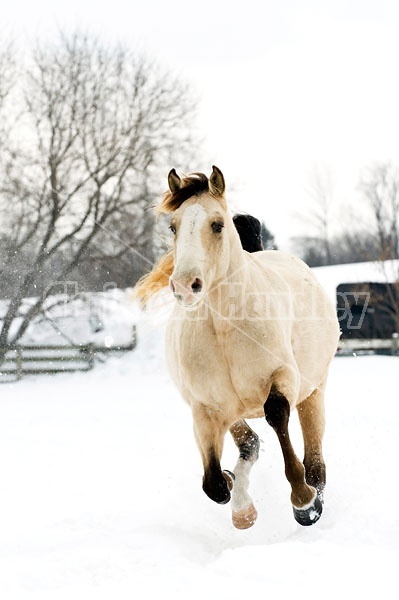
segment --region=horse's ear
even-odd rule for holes
[[[181,187],[181,180],[177,173],[176,173],[175,169],[173,169],[169,172],[168,179],[169,188],[172,194],[178,191]]]
[[[216,166],[212,166],[212,173],[209,180],[209,186],[211,193],[215,196],[223,196],[225,189],[225,182],[224,177],[221,171]]]

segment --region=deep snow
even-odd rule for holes
[[[214,505],[201,491],[202,468],[193,437],[190,412],[170,382],[164,366],[162,333],[144,322],[139,327],[139,347],[121,358],[113,358],[86,374],[29,377],[17,384],[3,384],[0,389],[0,594],[3,599],[144,598],[153,596],[181,598],[239,598],[252,594],[272,598],[308,598],[310,594],[322,598],[359,598],[363,594],[396,597],[399,526],[397,472],[399,412],[397,385],[399,358],[387,357],[336,358],[332,366],[327,397],[327,430],[324,449],[329,474],[323,518],[312,528],[303,528],[293,520],[281,454],[275,434],[262,419],[251,423],[263,439],[261,457],[252,472],[250,491],[260,514],[254,528],[241,532],[232,527],[229,506]],[[233,469],[237,451],[227,438],[222,467]],[[291,427],[298,454],[303,453],[295,414]]]

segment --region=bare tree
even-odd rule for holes
[[[380,255],[377,242],[374,235],[367,229],[349,230],[345,228],[339,233],[333,235],[330,241],[331,253],[331,260],[330,264],[340,264],[379,260]],[[313,267],[325,265],[325,248],[319,237],[303,236],[296,236],[292,240],[295,250],[309,266]]]
[[[301,223],[305,220],[310,231],[310,235],[305,235],[297,237],[293,242],[297,247],[302,249],[302,253],[305,255],[312,266],[333,264],[334,258],[332,254],[331,239],[332,212],[333,200],[333,181],[331,173],[327,167],[315,166],[310,175],[306,192],[311,201],[311,207],[307,215],[300,214]]]
[[[380,255],[380,260],[399,258],[399,167],[391,162],[380,162],[372,165],[365,170],[362,175],[359,186],[368,203],[372,216],[374,233],[378,244]]]
[[[395,331],[399,333],[399,204],[399,167],[392,162],[376,162],[368,167],[362,174],[359,186],[371,209],[372,223],[371,229],[378,252],[378,259],[386,284],[386,291],[385,298],[381,299],[380,305],[384,307],[384,311],[389,314],[395,327]]]
[[[11,126],[10,119],[4,118],[8,105],[9,100],[14,86],[16,77],[15,60],[15,54],[12,42],[4,40],[0,45],[0,148],[3,147]]]
[[[9,249],[8,268],[14,280],[12,295],[0,329],[0,349],[20,339],[33,319],[40,313],[45,299],[43,274],[50,271],[52,281],[60,281],[79,266],[96,244],[110,257],[129,251],[133,258],[145,249],[153,223],[147,207],[154,193],[153,180],[157,171],[175,152],[187,150],[190,142],[189,125],[193,110],[193,103],[186,88],[168,74],[160,71],[156,65],[141,57],[135,57],[126,47],[106,48],[98,40],[79,34],[69,37],[61,36],[56,46],[37,46],[21,81],[20,92],[23,98],[23,115],[3,157],[0,181],[0,208],[2,212],[3,236]],[[24,309],[24,297],[33,294],[37,297]],[[126,227],[118,227],[118,223],[130,223],[129,236],[124,238]]]

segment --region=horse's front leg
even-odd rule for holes
[[[223,415],[219,412],[201,404],[195,404],[192,408],[195,438],[201,454],[204,469],[203,484],[203,489],[207,496],[217,503],[222,504],[229,502],[230,498],[230,492],[232,485],[232,480],[228,473],[224,474],[221,469],[220,462],[223,449],[224,437],[228,429],[228,425]]]
[[[229,429],[239,450],[239,457],[236,465],[234,469],[234,476],[235,476],[232,494],[232,520],[235,527],[239,529],[246,529],[250,527],[255,523],[257,516],[257,512],[252,500],[248,493],[249,479],[250,472],[259,455],[259,437],[248,425],[244,420],[240,420]]]

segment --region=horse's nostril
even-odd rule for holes
[[[203,285],[201,280],[198,278],[196,278],[193,283],[192,282],[191,288],[194,293],[198,293],[201,292],[202,288]]]
[[[170,287],[173,293],[175,292],[175,286],[172,279],[170,279]]]

